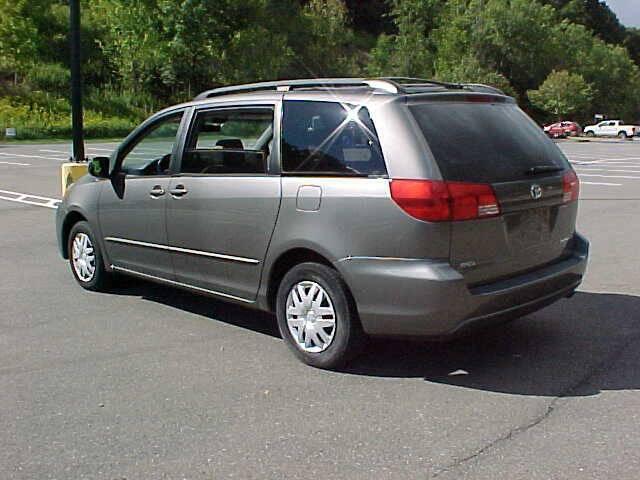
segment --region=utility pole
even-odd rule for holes
[[[82,88],[81,69],[80,17],[80,0],[70,0],[70,27],[71,59],[70,63],[71,71],[71,95],[72,117],[73,143],[73,151],[72,160],[75,162],[84,162],[86,158],[84,149],[83,130]]]

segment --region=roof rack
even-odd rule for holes
[[[406,77],[382,77],[378,78],[331,78],[284,80],[220,87],[200,93],[194,100],[202,100],[224,95],[264,91],[290,91],[296,89],[312,88],[367,87],[394,94],[422,93],[435,88],[456,89],[460,90],[464,89],[504,94],[503,92],[493,87],[477,84],[450,83],[426,79]]]
[[[384,90],[389,93],[399,93],[400,88],[393,82],[380,79],[338,78],[321,78],[317,79],[286,80],[263,82],[232,86],[220,87],[200,93],[194,100],[200,100],[229,94],[254,92],[261,91],[289,91],[294,89],[307,88],[324,88],[347,87],[367,87]]]
[[[446,82],[428,79],[409,77],[381,77],[381,80],[391,81],[399,85],[404,89],[409,88],[416,88],[420,87],[425,88],[442,87],[450,89],[463,89],[468,85],[466,84]]]

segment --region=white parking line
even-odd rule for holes
[[[596,172],[600,171],[605,172],[631,173],[640,173],[640,170],[631,169],[635,167],[621,167],[613,166],[613,168],[596,168],[589,166],[576,166],[576,170],[580,171],[589,172]],[[596,167],[601,167],[605,165],[599,165]],[[635,166],[636,169],[640,166]]]
[[[102,151],[112,152],[115,148],[108,149],[95,147],[88,147],[87,150],[91,150]]]
[[[56,199],[23,193],[10,191],[0,190],[0,199],[20,203],[53,209],[56,209],[60,200]]]
[[[50,160],[65,161],[69,159],[65,158],[62,158],[48,157],[36,155],[26,155],[18,154],[0,153],[0,155],[7,157],[13,157],[22,158],[35,159],[37,158]]]
[[[55,150],[40,149],[39,151],[45,153],[53,153],[66,155],[70,155],[70,153],[65,151]]]
[[[583,185],[591,185],[610,186],[622,186],[622,184],[616,183],[596,182],[581,181],[580,184]]]
[[[32,164],[26,163],[13,162],[5,161],[0,161],[0,164],[4,165],[21,166],[29,166]]]
[[[632,179],[639,179],[640,181],[640,176],[633,176],[613,175],[592,174],[587,174],[579,173],[580,178],[581,177],[592,177],[611,178]]]
[[[640,168],[640,164],[624,163],[582,163],[570,162],[575,166],[583,168],[599,167],[610,168],[608,167],[617,168]]]

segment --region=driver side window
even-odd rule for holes
[[[161,119],[150,127],[139,137],[133,143],[125,154],[121,164],[120,170],[129,175],[154,175],[163,174],[169,167],[183,113],[181,112]]]

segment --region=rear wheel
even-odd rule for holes
[[[84,221],[80,221],[72,227],[68,238],[68,249],[70,266],[75,279],[85,289],[97,291],[103,290],[107,288],[111,279],[110,274],[105,269],[101,252],[92,230],[88,222]]]
[[[618,138],[623,139],[627,139],[628,136],[626,132],[624,131],[620,131],[618,134]]]
[[[345,283],[337,272],[325,265],[308,262],[293,267],[283,278],[277,293],[277,317],[280,333],[287,344],[296,356],[306,364],[320,368],[336,368],[343,365],[357,353],[362,345],[364,335],[362,331],[356,310]]]
[[[595,133],[593,131],[589,131],[584,134],[588,137],[595,137]]]

